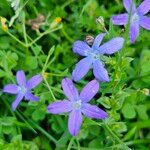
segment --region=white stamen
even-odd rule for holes
[[[94,51],[95,52],[90,52],[89,55],[90,56],[94,59],[98,59],[99,58],[99,54]]]
[[[82,104],[81,101],[82,100],[77,100],[79,101],[74,101],[72,104],[73,109],[80,109]]]
[[[27,88],[23,87],[25,86],[20,86],[19,89],[20,92],[24,94],[27,92]]]
[[[139,19],[139,17],[137,13],[134,13],[131,18],[132,23],[133,22],[137,22]]]

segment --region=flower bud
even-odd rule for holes
[[[7,22],[6,18],[0,17],[2,28],[2,30],[7,31],[8,30],[8,26],[6,24],[6,20]]]
[[[62,19],[61,17],[57,17],[57,19],[56,17],[54,21],[57,23],[59,23],[63,20]]]
[[[50,28],[54,28],[55,27],[60,23],[61,23],[62,19],[63,18],[57,17],[56,17],[52,23],[51,22]]]
[[[104,19],[102,16],[100,16],[96,19],[96,23],[102,27],[104,27],[105,26]]]
[[[85,39],[86,43],[91,46],[92,45],[94,41],[94,37],[90,35],[87,35]]]
[[[48,78],[49,74],[50,73],[44,72],[42,75],[44,79],[45,77],[45,79]]]
[[[43,14],[39,14],[37,18],[37,22],[39,22],[40,23],[45,21],[45,16]]]
[[[150,90],[145,88],[142,90],[142,93],[148,96],[150,95]]]

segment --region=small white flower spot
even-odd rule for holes
[[[76,110],[80,109],[82,105],[81,100],[77,100],[79,101],[74,101],[72,104],[73,109],[77,109]]]
[[[135,22],[139,21],[139,17],[137,13],[134,13],[131,18],[131,22]]]
[[[27,92],[27,88],[23,86],[20,86],[19,89],[20,92],[24,94]]]

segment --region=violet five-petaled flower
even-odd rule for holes
[[[92,105],[88,103],[91,99],[95,96],[99,89],[99,83],[97,80],[93,80],[88,83],[82,90],[79,95],[75,86],[74,86],[72,81],[68,78],[64,78],[62,81],[62,88],[64,92],[64,93],[68,99],[69,100],[58,101],[51,103],[48,107],[48,112],[54,114],[60,114],[64,113],[69,112],[68,128],[70,133],[74,136],[76,136],[78,133],[83,120],[82,115],[82,114],[90,118],[103,119],[107,117],[108,116],[107,113],[95,105]]]
[[[77,40],[79,41],[74,42],[73,46],[73,50],[75,54],[76,53],[82,56],[87,56],[81,60],[77,63],[75,68],[73,71],[72,76],[74,81],[78,81],[86,75],[90,68],[93,68],[93,73],[96,79],[100,81],[101,82],[108,82],[109,80],[108,72],[107,71],[104,67],[104,65],[102,61],[101,60],[101,56],[104,54],[112,54],[120,50],[123,46],[124,40],[122,37],[118,37],[114,38],[109,41],[105,43],[100,46],[101,43],[103,39],[106,34],[104,33],[100,33],[102,34],[97,35],[95,39],[94,40],[93,45],[90,47],[86,42]]]
[[[20,70],[22,71],[17,71],[16,78],[18,85],[14,84],[9,84],[4,86],[3,91],[4,92],[12,94],[17,94],[16,98],[12,104],[12,109],[14,110],[16,109],[18,105],[25,96],[25,98],[26,100],[37,101],[39,100],[39,97],[33,95],[31,91],[31,89],[32,89],[38,85],[42,80],[43,79],[41,75],[36,75],[32,77],[32,78],[27,81],[26,80],[25,74],[24,71]]]
[[[111,19],[113,24],[118,25],[126,25],[129,21],[130,26],[129,33],[131,43],[134,43],[136,40],[139,34],[140,26],[141,26],[146,29],[149,30],[150,30],[150,17],[145,16],[145,14],[149,12],[150,8],[150,0],[145,0],[141,3],[139,7],[137,9],[136,7],[133,1],[134,0],[123,0],[123,2],[124,6],[128,13],[125,13],[114,16]]]

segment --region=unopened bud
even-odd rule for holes
[[[40,23],[45,21],[45,16],[43,14],[39,14],[39,16],[37,18],[37,22],[39,22]]]
[[[52,23],[51,22],[50,28],[54,28],[55,27],[62,21],[62,18],[58,17],[56,17]]]
[[[150,90],[145,88],[141,91],[144,93],[144,94],[148,96],[149,94],[150,96]]]
[[[39,30],[39,25],[35,23],[32,24],[32,29],[35,30]]]
[[[90,35],[87,35],[85,39],[86,43],[91,46],[92,44],[93,46],[94,38],[94,37]]]
[[[104,19],[102,16],[100,16],[96,19],[96,23],[100,25],[102,26],[100,27],[104,27],[105,26]]]
[[[42,76],[44,77],[42,78],[46,78],[44,79],[48,78],[49,74],[50,73],[44,72]]]
[[[57,17],[57,19],[56,17],[54,21],[57,23],[59,23],[63,20],[62,19],[61,17]]]
[[[8,30],[8,26],[6,24],[6,20],[7,22],[6,18],[0,17],[2,28],[5,32],[6,31]]]

